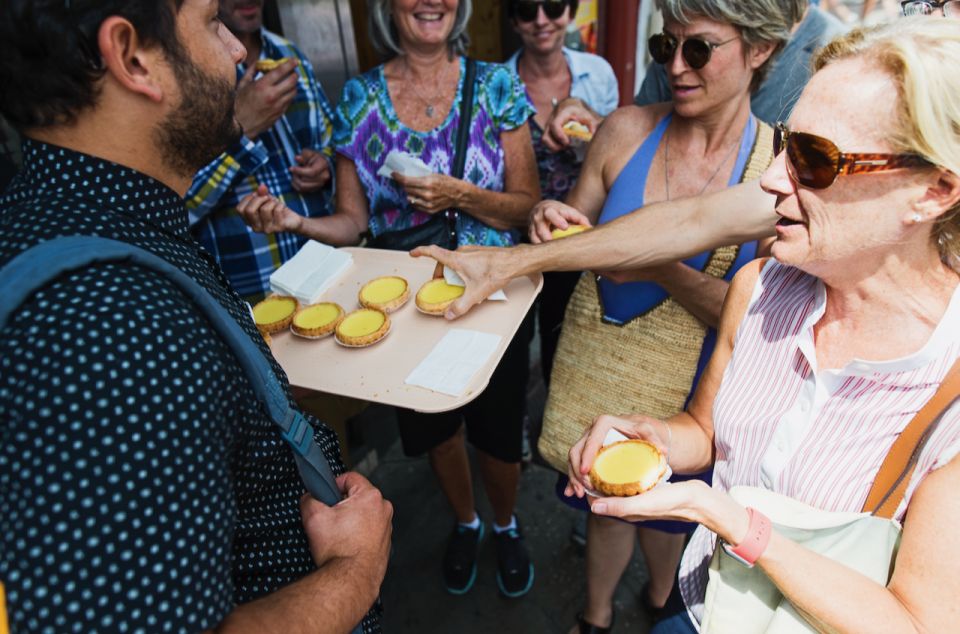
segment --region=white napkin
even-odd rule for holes
[[[466,287],[465,283],[455,270],[444,266],[443,272],[444,278],[447,284],[454,286]],[[507,297],[502,289],[491,294],[487,299],[497,301],[506,301]]]
[[[420,177],[427,176],[434,173],[418,156],[396,150],[392,150],[387,156],[384,163],[378,171],[377,175],[387,178],[392,178],[392,173],[397,172],[405,176],[414,177]]]
[[[345,272],[352,264],[352,256],[348,253],[310,239],[298,253],[275,271],[270,277],[271,289],[276,293],[293,296],[305,304],[314,304],[337,278]]]
[[[496,350],[501,340],[501,336],[482,332],[452,328],[434,347],[424,360],[415,368],[405,380],[406,384],[422,387],[456,397],[463,394],[474,375],[485,365]]]

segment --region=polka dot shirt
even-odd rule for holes
[[[194,632],[215,626],[237,605],[267,594],[314,570],[299,514],[300,482],[291,451],[258,406],[247,379],[234,356],[187,297],[159,274],[129,265],[97,264],[67,275],[37,293],[21,307],[0,334],[0,579],[5,584],[11,631],[88,632]],[[273,360],[250,319],[248,309],[228,285],[212,258],[190,238],[183,201],[171,190],[139,172],[63,148],[29,141],[24,144],[25,168],[0,198],[0,264],[37,242],[68,235],[96,235],[132,243],[174,263],[214,296]],[[313,419],[317,440],[336,474],[343,470],[334,433]],[[364,621],[365,632],[379,632],[377,608]],[[286,377],[274,361],[274,368],[286,387]]]

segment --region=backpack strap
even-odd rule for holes
[[[169,262],[140,248],[124,242],[92,236],[70,236],[46,241],[22,252],[8,262],[0,271],[0,295],[4,300],[0,305],[0,329],[5,326],[15,311],[33,294],[65,273],[83,268],[93,263],[120,262],[132,264],[160,273],[172,282],[193,301],[235,355],[268,417],[280,428],[283,437],[293,450],[299,473],[307,489],[316,499],[329,505],[335,505],[341,498],[334,476],[326,459],[313,437],[313,428],[299,411],[291,407],[285,392],[267,360],[260,349],[221,304],[195,281]]]
[[[894,442],[882,464],[872,487],[863,506],[863,511],[883,518],[892,519],[905,495],[907,486],[924,446],[937,427],[943,413],[960,395],[960,358],[953,365],[930,400],[922,407]]]

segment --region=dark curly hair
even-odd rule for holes
[[[115,15],[128,19],[146,45],[158,43],[172,59],[182,59],[183,51],[176,33],[176,15],[184,0],[0,0],[0,113],[18,129],[39,128],[73,121],[79,112],[94,105],[98,96],[98,83],[105,71],[99,55],[97,36],[100,26],[107,17]]]
[[[507,0],[507,13],[509,18],[514,20],[516,13],[516,5],[519,0]],[[569,14],[571,19],[576,15],[578,8],[579,0],[565,0],[570,8]]]

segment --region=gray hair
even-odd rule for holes
[[[665,18],[687,25],[696,16],[702,16],[715,21],[730,24],[736,28],[748,50],[765,43],[775,44],[774,52],[762,66],[755,71],[751,85],[751,91],[755,90],[762,82],[774,59],[779,51],[791,37],[791,28],[802,19],[806,7],[807,0],[655,0],[655,4]]]
[[[392,19],[392,0],[368,0],[368,5],[370,34],[373,45],[380,53],[390,55],[400,55],[404,52],[401,48],[398,40],[396,28]],[[459,0],[453,28],[447,41],[452,54],[465,55],[469,44],[469,39],[466,29],[472,10],[472,0]]]

